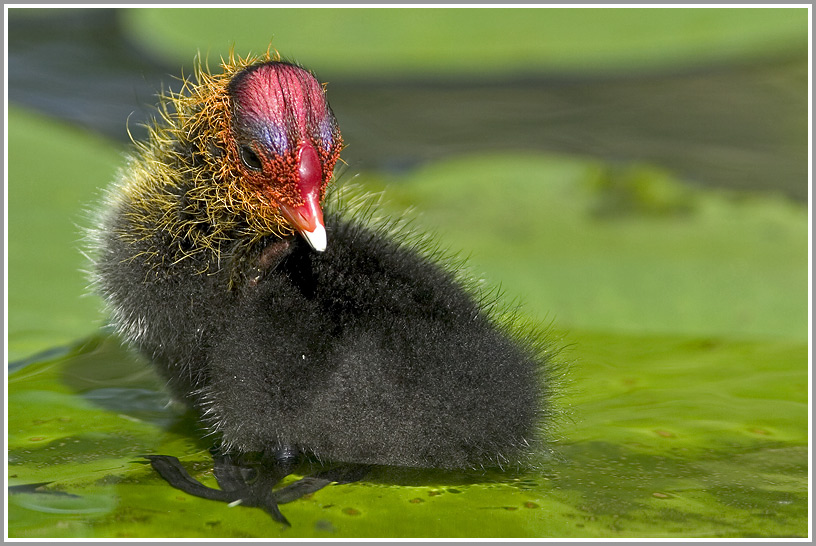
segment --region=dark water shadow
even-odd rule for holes
[[[126,416],[134,420],[151,423],[168,431],[181,433],[193,439],[201,437],[201,428],[194,415],[179,404],[173,402],[164,387],[164,382],[146,359],[124,344],[117,336],[106,330],[102,330],[96,334],[68,346],[55,348],[10,365],[9,374],[23,370],[29,366],[47,365],[54,364],[59,366],[60,383],[91,404],[107,411]],[[210,447],[202,442],[202,449]]]

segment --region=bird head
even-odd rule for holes
[[[311,73],[296,65],[278,61],[268,61],[251,65],[236,73],[229,82],[227,92],[231,104],[229,134],[227,138],[227,160],[237,165],[247,190],[256,193],[258,198],[277,209],[289,226],[301,234],[316,251],[324,251],[327,244],[322,212],[320,204],[330,180],[342,146],[342,139],[333,114],[326,100],[323,88]]]
[[[222,71],[213,73],[199,57],[193,78],[184,78],[180,92],[167,91],[160,97],[158,119],[148,126],[149,139],[135,143],[135,152],[122,174],[119,197],[130,221],[120,235],[127,242],[154,241],[163,247],[141,251],[141,256],[164,256],[169,250],[173,264],[197,256],[220,268],[222,253],[227,252],[237,260],[270,237],[287,238],[297,232],[317,251],[326,250],[327,240],[321,205],[344,143],[322,86],[310,71],[268,53],[263,56],[238,57],[232,53],[221,64]]]

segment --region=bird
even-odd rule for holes
[[[213,438],[213,459],[220,490],[200,485],[172,455],[150,455],[151,464],[170,485],[202,497],[263,507],[277,520],[288,523],[276,506],[333,482],[359,480],[372,465],[415,468],[468,469],[524,464],[543,442],[550,406],[552,348],[534,325],[525,324],[497,295],[460,270],[461,262],[438,248],[433,238],[397,219],[381,218],[368,196],[345,200],[337,179],[344,141],[327,98],[327,86],[305,67],[269,52],[259,56],[229,54],[213,72],[200,60],[179,91],[163,91],[146,139],[136,142],[104,198],[89,238],[95,291],[102,296],[114,330],[153,364],[173,396],[194,411],[206,436]],[[282,492],[269,490],[304,457],[338,468],[307,477]]]

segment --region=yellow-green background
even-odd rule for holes
[[[550,325],[564,348],[560,357],[566,370],[557,401],[564,415],[552,428],[556,454],[537,472],[508,476],[489,474],[482,479],[424,472],[395,484],[384,478],[329,488],[282,508],[294,527],[284,530],[261,512],[197,499],[171,489],[136,460],[148,452],[178,455],[211,483],[208,455],[194,428],[157,403],[147,409],[121,402],[129,395],[153,403],[161,386],[147,366],[98,332],[103,320],[98,299],[86,293],[78,228],[121,162],[122,146],[11,104],[8,115],[8,357],[13,364],[8,379],[10,485],[49,482],[41,491],[10,496],[9,535],[18,537],[193,536],[441,536],[610,537],[661,536],[807,536],[808,314],[807,208],[771,192],[750,194],[701,189],[658,166],[638,164],[615,170],[598,159],[542,153],[467,154],[429,163],[401,175],[352,171],[363,186],[386,192],[386,210],[417,209],[419,224],[438,233],[444,245],[470,254],[470,267],[524,305],[524,312]],[[327,81],[345,75],[415,77],[478,73],[497,80],[510,74],[613,74],[620,71],[655,71],[772,59],[801,50],[807,36],[807,11],[786,9],[500,9],[134,9],[125,13],[124,30],[135,45],[168,62],[187,65],[197,49],[215,60],[234,44],[239,53],[265,50],[268,44],[319,72]],[[598,213],[619,206],[621,215]]]

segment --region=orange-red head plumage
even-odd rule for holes
[[[249,66],[234,76],[229,83],[228,90],[232,105],[232,135],[228,157],[240,161],[244,177],[271,201],[278,204],[283,215],[292,226],[303,234],[317,250],[325,249],[325,234],[320,203],[339,157],[342,140],[333,114],[325,98],[324,90],[311,73],[295,65],[277,61],[272,61]]]

